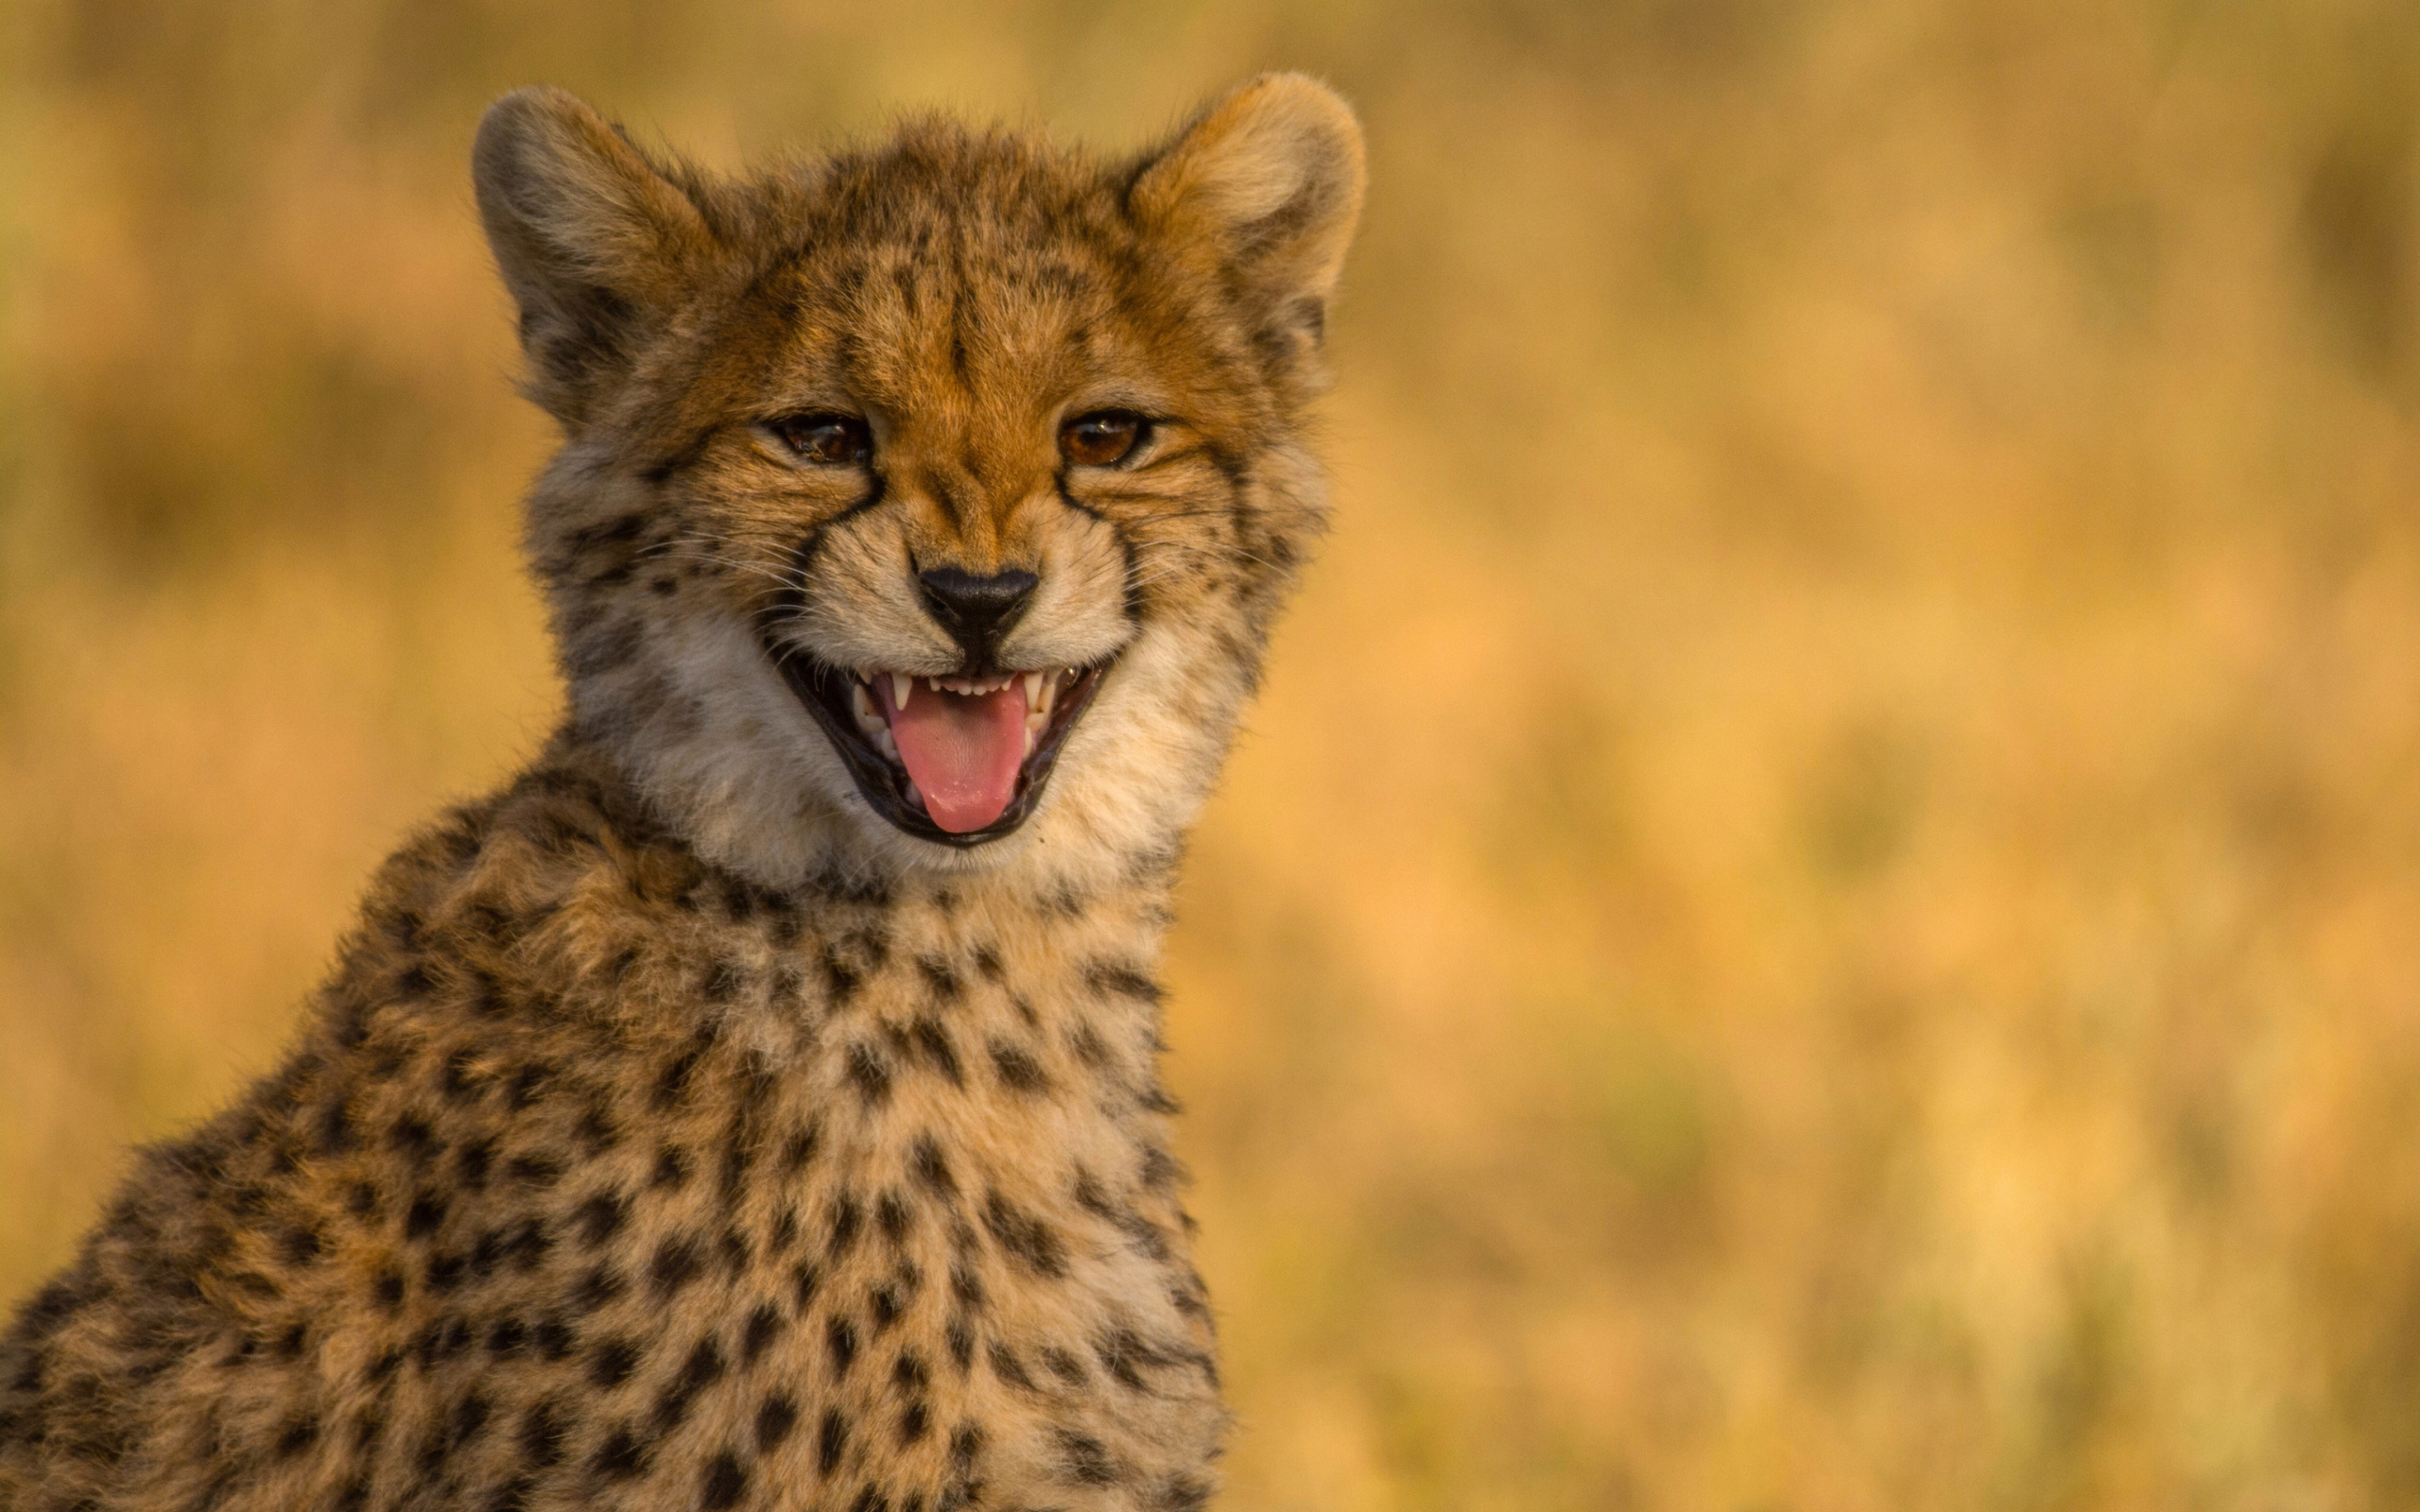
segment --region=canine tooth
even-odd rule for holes
[[[1025,700],[1029,713],[1042,709],[1044,674],[1029,672],[1022,675],[1018,680],[1022,682]]]
[[[1037,730],[1033,725],[1029,724],[1024,730],[1023,754],[1025,758],[1030,758],[1037,747]]]
[[[864,681],[853,679],[851,682],[851,703],[853,714],[862,723],[871,719],[879,723],[879,712],[868,686]]]
[[[908,701],[914,680],[911,675],[894,672],[888,675],[890,679],[894,709],[903,712]]]
[[[905,797],[910,806],[920,811],[924,811],[925,806],[922,794],[912,779],[908,779],[905,784]]]
[[[900,760],[894,738],[886,727],[871,732],[873,742],[877,749],[887,758],[894,763]]]

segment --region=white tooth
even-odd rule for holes
[[[874,746],[882,754],[894,763],[900,761],[894,738],[886,727],[870,732]]]
[[[1037,747],[1037,731],[1034,726],[1028,724],[1024,730],[1023,754],[1025,758],[1030,758]]]
[[[1022,681],[1025,700],[1029,713],[1038,711],[1042,706],[1043,674],[1029,672],[1022,674],[1018,680]]]
[[[879,722],[879,713],[870,690],[865,682],[852,679],[851,689],[852,712],[861,723],[870,719]]]
[[[924,810],[925,805],[920,791],[913,780],[909,778],[905,784],[905,794],[907,800],[910,806],[920,811]]]
[[[1055,676],[1044,679],[1038,707],[1041,713],[1046,715],[1055,706],[1056,697],[1060,687],[1059,680]]]
[[[895,672],[889,674],[890,679],[894,709],[903,712],[908,701],[914,679],[912,676]]]

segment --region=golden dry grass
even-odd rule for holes
[[[507,772],[547,729],[557,696],[511,549],[514,497],[547,444],[540,420],[509,398],[509,318],[478,243],[462,163],[478,107],[510,84],[552,79],[724,163],[933,102],[1132,142],[1230,78],[1270,65],[1324,72],[1362,105],[1374,146],[1371,214],[1337,335],[1340,528],[1281,642],[1273,685],[1196,848],[1175,956],[1174,1071],[1241,1416],[1230,1505],[1276,1509],[2393,1508],[2420,1493],[2420,13],[2398,0],[1495,1],[818,6],[730,0],[268,4],[21,0],[0,17],[0,1296],[62,1260],[132,1142],[186,1122],[268,1063],[375,858],[433,805]]]

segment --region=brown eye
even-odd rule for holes
[[[1082,466],[1113,466],[1131,455],[1148,433],[1149,423],[1142,416],[1127,411],[1109,410],[1091,413],[1073,419],[1061,427],[1060,449],[1069,462]]]
[[[845,466],[862,463],[871,456],[872,441],[866,422],[857,417],[827,412],[814,412],[786,417],[769,423],[769,428],[801,458],[823,466]]]

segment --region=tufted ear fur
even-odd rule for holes
[[[674,308],[697,266],[713,250],[714,237],[694,198],[587,105],[562,90],[537,86],[510,93],[487,110],[472,155],[480,215],[504,280],[518,304],[530,396],[570,429],[578,430],[600,397],[629,371],[630,354],[648,327]]]
[[[1264,336],[1288,349],[1321,342],[1325,316],[1360,210],[1366,181],[1362,136],[1352,111],[1337,94],[1318,81],[1300,74],[1270,74],[1238,87],[1192,123],[1170,146],[1149,161],[1133,183],[1128,205],[1139,220],[1176,244],[1206,240],[1247,299],[1257,305]]]

